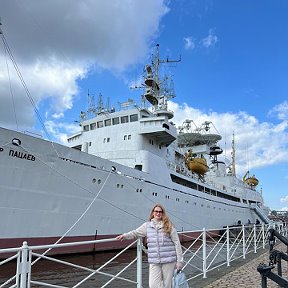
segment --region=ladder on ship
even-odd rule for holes
[[[265,214],[263,210],[259,208],[257,204],[250,204],[251,208],[252,209],[253,209],[255,213],[256,213],[265,224],[272,224],[273,222],[273,221],[269,219],[267,215]]]

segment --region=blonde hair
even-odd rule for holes
[[[155,204],[150,213],[149,220],[149,221],[154,218],[154,213],[153,213],[155,208],[158,207],[162,209],[162,218],[163,226],[163,230],[165,234],[169,234],[171,231],[173,226],[169,218],[166,213],[165,208],[160,204]]]

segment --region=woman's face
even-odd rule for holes
[[[155,219],[160,221],[161,219],[162,221],[162,217],[163,211],[161,207],[156,206],[153,211],[153,215]]]

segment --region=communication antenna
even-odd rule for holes
[[[94,96],[92,93],[91,95],[88,88],[88,107],[87,111],[88,115],[94,115],[96,114],[95,101]]]
[[[181,55],[180,55],[178,60],[171,60],[167,57],[166,59],[161,60],[159,54],[159,46],[161,45],[157,44],[156,45],[156,55],[155,64],[152,60],[152,64],[154,64],[155,67],[155,79],[158,84],[159,80],[159,64],[162,63],[174,63],[181,62]]]

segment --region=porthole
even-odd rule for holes
[[[92,180],[93,183],[96,183],[96,179],[94,177]]]
[[[101,179],[98,179],[97,183],[98,181],[98,184],[101,184]]]

